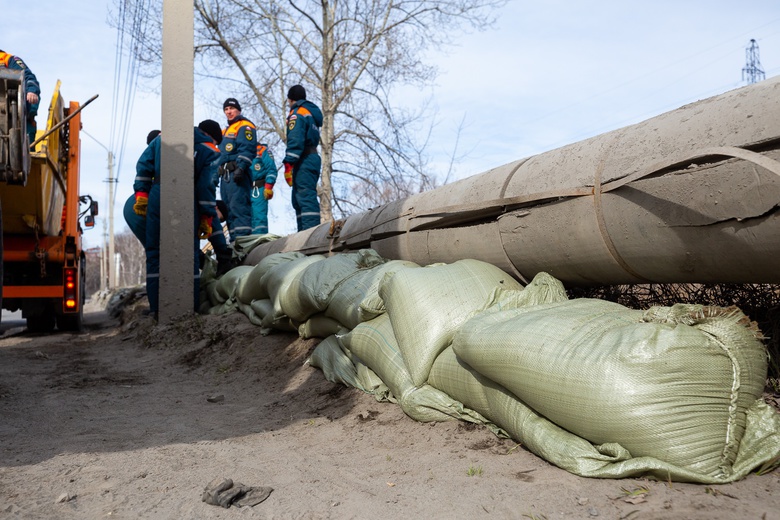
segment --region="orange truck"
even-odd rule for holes
[[[1,307],[10,311],[21,310],[29,331],[50,332],[56,327],[60,330],[78,331],[82,329],[86,265],[82,242],[82,219],[86,228],[93,227],[98,205],[90,196],[79,196],[81,110],[97,96],[81,106],[76,102],[65,103],[60,93],[60,81],[56,86],[48,113],[45,130],[39,129],[34,143],[27,143],[24,84],[21,71],[0,68],[0,229],[2,237],[0,252],[2,259],[0,294]],[[88,207],[80,212],[81,204]]]

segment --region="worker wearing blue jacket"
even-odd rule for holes
[[[26,131],[28,138],[28,145],[33,143],[35,139],[37,129],[37,125],[35,119],[38,110],[41,90],[39,83],[35,75],[20,57],[5,52],[0,49],[0,67],[23,71],[23,78],[26,95]]]
[[[252,210],[251,201],[252,181],[250,173],[252,162],[257,154],[257,143],[255,125],[241,115],[241,106],[235,98],[227,98],[223,104],[223,108],[227,121],[228,126],[223,132],[223,137],[220,147],[221,155],[218,172],[220,183],[220,192],[222,200],[228,205],[229,211],[227,222],[231,242],[235,241],[236,237],[250,235],[252,231]]]
[[[288,185],[292,187],[292,204],[296,214],[298,232],[320,224],[320,207],[317,195],[317,184],[321,169],[321,158],[317,150],[320,138],[320,128],[323,122],[322,112],[314,103],[307,101],[304,86],[295,85],[289,89],[287,96],[290,109],[287,119],[286,152],[283,160],[285,179]]]
[[[159,309],[160,202],[160,162],[161,137],[158,136],[151,141],[137,162],[136,169],[137,173],[133,187],[135,192],[134,212],[138,215],[146,217],[146,235],[144,244],[146,252],[146,284],[151,313],[156,317]],[[212,225],[216,216],[216,202],[213,186],[213,178],[221,155],[213,137],[197,126],[194,130],[194,195],[196,212],[195,225],[193,232],[193,271],[195,279],[193,310],[197,312],[199,295],[199,238],[208,238],[212,231]],[[214,121],[208,120],[211,124],[202,122],[199,126],[211,129],[217,136],[221,137],[220,125]]]
[[[277,170],[273,155],[271,151],[266,144],[260,143],[257,147],[257,155],[253,161],[250,169],[252,177],[252,190],[251,194],[252,214],[252,234],[265,234],[269,232],[268,219],[268,201],[272,199],[273,195],[273,188],[276,181],[277,174]]]

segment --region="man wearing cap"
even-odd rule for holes
[[[26,93],[26,109],[25,111],[27,120],[26,131],[28,138],[28,145],[32,144],[35,139],[37,127],[35,119],[38,110],[41,90],[39,83],[35,75],[20,57],[5,52],[0,49],[0,67],[15,70],[19,70],[23,71],[23,75],[24,89]]]
[[[257,156],[257,144],[255,126],[251,121],[241,116],[241,106],[235,98],[227,98],[222,105],[227,121],[227,127],[223,132],[223,137],[220,147],[221,154],[218,171],[221,197],[227,204],[229,209],[228,220],[228,228],[231,241],[235,241],[236,237],[250,235],[252,231],[252,209],[251,202],[252,180],[249,174],[253,159]]]
[[[132,211],[146,219],[146,234],[143,242],[146,252],[146,282],[151,314],[156,318],[159,307],[159,265],[160,243],[160,188],[161,138],[158,134],[149,144],[137,162],[136,169],[137,173],[134,181],[135,201]],[[219,124],[212,120],[204,120],[194,130],[194,177],[195,225],[193,232],[193,270],[195,277],[195,284],[193,298],[193,310],[198,311],[199,289],[199,238],[208,238],[212,233],[212,225],[217,215],[213,179],[221,154],[216,144],[222,136]]]
[[[290,109],[287,119],[286,146],[285,156],[283,160],[285,179],[288,185],[292,187],[292,204],[296,214],[298,232],[320,224],[320,207],[317,195],[317,185],[321,168],[321,159],[317,149],[320,138],[320,128],[323,122],[322,112],[315,104],[307,100],[304,86],[295,85],[289,89],[287,96]]]

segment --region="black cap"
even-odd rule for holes
[[[303,86],[299,85],[295,85],[288,90],[287,98],[294,101],[305,100],[306,98],[306,92]]]
[[[222,140],[222,131],[220,125],[215,120],[207,119],[202,121],[198,124],[198,128],[211,137],[212,137],[217,144],[220,144]]]
[[[146,144],[148,145],[162,132],[158,129],[156,129],[149,132],[146,139]]]
[[[228,98],[224,101],[223,106],[223,110],[228,107],[228,106],[233,107],[239,111],[241,111],[241,107],[237,99],[233,98]]]

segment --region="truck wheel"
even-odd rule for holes
[[[53,332],[55,325],[56,315],[52,304],[48,303],[41,307],[41,312],[36,315],[27,317],[27,328],[29,332],[48,333]]]

